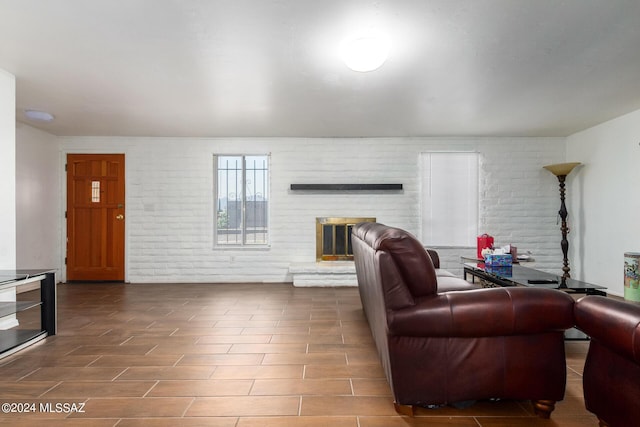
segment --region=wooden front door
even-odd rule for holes
[[[67,154],[67,265],[67,281],[124,281],[125,205],[125,195],[124,154]]]

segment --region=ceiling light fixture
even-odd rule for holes
[[[24,115],[29,119],[34,121],[45,122],[51,122],[54,120],[54,116],[48,112],[36,110],[28,109],[24,111]]]
[[[344,40],[341,47],[342,58],[346,65],[351,69],[358,72],[368,72],[373,71],[381,67],[387,60],[390,48],[390,43],[388,38],[381,34],[374,32],[362,34]]]

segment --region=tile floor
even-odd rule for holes
[[[480,402],[465,410],[449,408],[420,410],[416,418],[398,417],[365,320],[356,288],[295,288],[288,284],[156,284],[134,285],[110,284],[63,284],[58,287],[58,335],[0,361],[0,403],[25,404],[21,413],[0,414],[1,425],[29,426],[44,422],[48,426],[132,426],[299,427],[376,427],[421,426],[494,427],[545,426],[579,427],[598,426],[597,419],[584,409],[581,376],[587,342],[567,342],[568,380],[566,397],[557,406],[549,421],[535,417],[528,402]],[[20,314],[22,328],[39,321],[36,309]],[[19,295],[19,299],[29,299],[29,292]]]

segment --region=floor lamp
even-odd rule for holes
[[[573,162],[569,163],[562,163],[549,165],[542,167],[557,176],[559,183],[561,205],[558,213],[561,219],[561,232],[562,234],[561,247],[563,255],[563,268],[562,285],[566,285],[566,279],[570,277],[569,270],[570,272],[569,261],[567,256],[569,244],[567,238],[569,230],[566,219],[568,214],[565,202],[565,180],[567,175],[577,166],[581,164],[580,162]]]

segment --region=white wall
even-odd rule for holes
[[[515,245],[520,253],[531,252],[536,262],[524,265],[555,273],[561,273],[562,257],[560,246],[560,227],[557,223],[557,214],[560,204],[557,178],[541,167],[545,165],[564,161],[565,142],[563,138],[485,138],[476,141],[476,149],[481,153],[479,234],[487,233],[495,237],[495,246],[510,244]],[[459,250],[440,251],[447,261],[445,267],[451,270],[459,258]],[[476,247],[468,252],[469,256],[476,256]]]
[[[15,142],[15,77],[0,69],[0,269],[16,269],[16,215],[15,188],[16,180],[15,173],[16,165]]]
[[[556,178],[542,169],[542,165],[564,161],[566,147],[564,138],[351,138],[347,139],[263,138],[196,139],[101,137],[60,137],[62,154],[77,152],[126,153],[126,198],[127,280],[131,282],[271,282],[292,281],[287,269],[291,263],[315,262],[315,218],[319,216],[374,216],[381,222],[400,227],[419,235],[420,178],[418,153],[433,150],[478,150],[482,158],[480,231],[494,235],[498,244],[514,243],[521,251],[532,250],[540,268],[557,271],[561,268],[560,233],[555,219],[559,204]],[[264,250],[214,250],[212,234],[213,208],[213,153],[220,154],[271,154],[271,248]],[[404,191],[400,193],[329,193],[293,192],[289,190],[290,183],[403,183]],[[444,267],[460,272],[460,254],[475,254],[475,249],[441,249]]]
[[[60,268],[62,245],[60,215],[62,211],[60,192],[61,182],[58,138],[52,135],[23,124],[18,123],[16,127],[16,200],[17,222],[17,268]]]
[[[573,184],[568,188],[571,204],[577,212],[572,225],[571,243],[572,276],[608,287],[610,293],[620,296],[624,295],[623,274],[623,254],[630,251],[640,252],[640,223],[638,216],[640,201],[638,186],[640,182],[640,110],[570,136],[567,140],[567,160],[585,163],[574,178]]]

